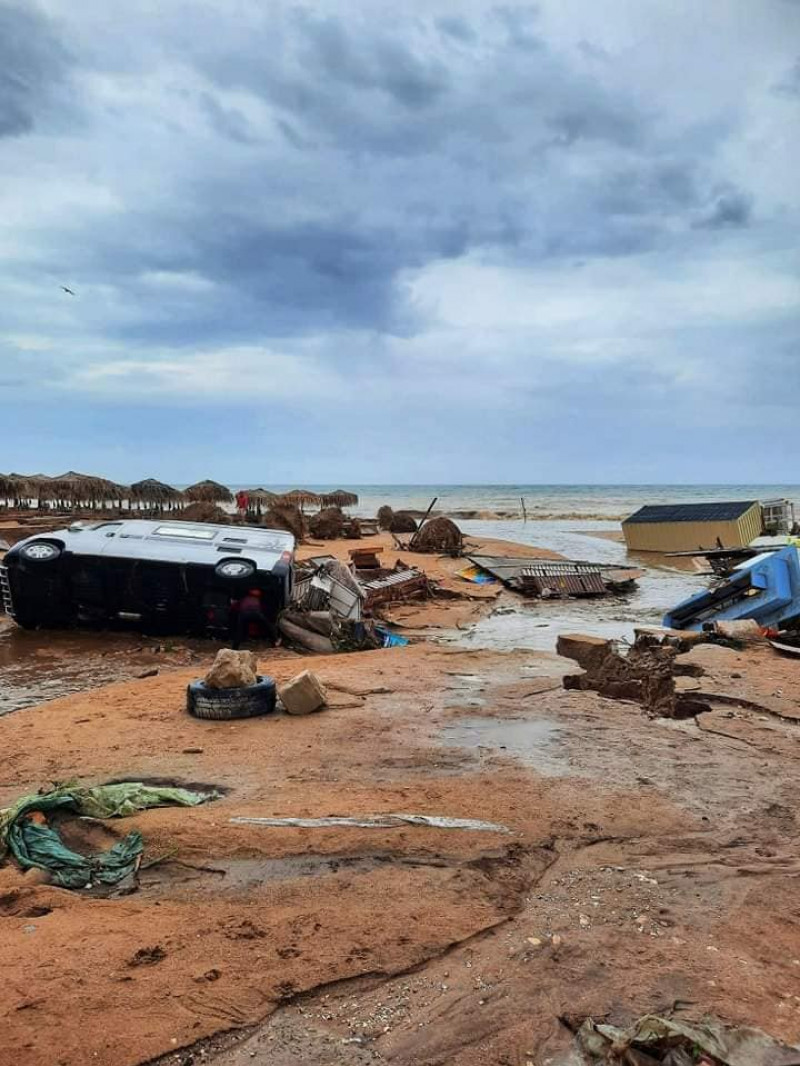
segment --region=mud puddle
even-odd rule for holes
[[[559,741],[561,731],[554,721],[546,719],[480,717],[476,716],[460,718],[446,726],[439,732],[439,739],[445,746],[462,748],[476,751],[480,760],[485,752],[491,757],[499,755],[514,757],[544,776],[566,776],[569,772],[569,763]]]
[[[221,645],[211,641],[178,637],[146,637],[135,632],[57,631],[24,631],[0,615],[0,715],[71,694],[119,681],[123,681],[182,666],[212,656]]]
[[[389,864],[416,867],[434,867],[451,865],[445,860],[429,856],[417,860],[412,857],[382,852],[356,856],[337,856],[313,854],[296,855],[280,858],[212,859],[201,865],[169,860],[141,870],[139,876],[139,893],[146,897],[167,896],[172,899],[190,898],[207,894],[251,897],[259,888],[280,882],[311,878],[369,874]]]

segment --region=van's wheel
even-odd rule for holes
[[[214,689],[207,686],[204,681],[192,681],[187,688],[187,711],[194,717],[212,720],[226,720],[247,718],[272,713],[276,705],[276,685],[271,677],[259,677],[255,685],[245,687],[228,689]]]
[[[236,557],[230,557],[221,560],[217,563],[214,569],[216,576],[230,582],[238,583],[246,581],[253,577],[257,568],[253,561]]]
[[[41,540],[36,540],[22,546],[19,550],[20,556],[27,562],[39,565],[53,563],[61,556],[63,549],[57,542]]]

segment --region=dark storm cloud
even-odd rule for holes
[[[76,241],[74,219],[61,223],[76,281],[119,284],[139,310],[108,326],[119,337],[192,341],[233,331],[236,336],[283,335],[338,327],[376,329],[403,334],[414,329],[417,316],[396,284],[404,272],[486,248],[523,264],[561,255],[625,256],[652,249],[677,226],[690,227],[708,203],[710,177],[691,144],[661,140],[657,121],[632,94],[599,80],[546,45],[535,10],[503,6],[492,10],[483,21],[399,19],[393,25],[293,8],[243,23],[198,21],[174,29],[170,48],[203,86],[183,89],[161,115],[165,136],[148,144],[147,157],[186,151],[186,175],[161,183],[149,207],[131,201],[85,241]],[[140,290],[138,275],[159,270],[200,274],[217,288],[196,301],[162,295],[157,313],[147,313],[154,294]],[[710,208],[705,226],[735,225],[737,204],[729,195]],[[197,107],[197,130],[180,108]],[[133,57],[125,57],[125,72],[133,70]]]
[[[57,39],[50,24],[34,7],[13,3],[0,3],[0,137],[15,136],[30,132],[45,109],[54,102],[55,93],[63,81],[67,64],[66,52]]]
[[[719,6],[693,34],[688,0],[664,6],[657,33],[637,22],[639,5],[545,2],[539,6],[418,2],[386,10],[359,0],[305,4],[238,0],[235,18],[222,0],[174,0],[158,9],[141,0],[110,8],[103,0],[50,0],[3,6],[0,2],[0,214],[1,384],[99,397],[134,412],[133,403],[215,406],[221,389],[232,407],[214,424],[221,434],[239,404],[262,405],[279,377],[293,412],[321,426],[318,400],[308,401],[308,384],[320,379],[342,405],[325,425],[325,453],[345,439],[363,452],[353,425],[382,441],[388,410],[421,427],[414,474],[396,464],[391,476],[421,476],[437,432],[451,437],[471,476],[500,474],[494,441],[514,440],[518,455],[547,454],[558,479],[559,448],[586,456],[587,435],[577,429],[563,445],[560,430],[582,407],[599,436],[635,415],[646,449],[650,430],[683,418],[691,438],[724,350],[726,401],[735,407],[734,387],[766,404],[800,402],[790,284],[797,220],[796,190],[780,174],[796,171],[786,125],[798,81],[788,28],[753,16],[750,35]],[[780,383],[754,386],[760,360]],[[62,279],[79,297],[58,297]],[[785,155],[764,163],[779,142]],[[269,438],[276,455],[286,441]]]

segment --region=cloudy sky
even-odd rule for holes
[[[468,0],[341,0],[300,5],[266,0],[25,0],[0,2],[0,469],[57,473],[70,466],[125,480],[149,475],[185,482],[205,475],[242,482],[800,482],[800,1],[791,0],[545,0],[537,5]]]

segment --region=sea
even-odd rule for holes
[[[670,484],[648,485],[626,484],[564,484],[408,485],[384,484],[356,485],[303,485],[312,491],[323,493],[340,487],[359,495],[359,506],[348,509],[355,514],[374,516],[379,506],[387,502],[395,509],[425,510],[435,498],[436,510],[446,513],[450,510],[520,511],[523,499],[528,516],[536,519],[595,518],[619,521],[643,505],[651,503],[709,502],[733,500],[760,500],[786,498],[793,501],[800,517],[800,485]],[[297,485],[267,485],[263,486],[277,492],[289,491]]]

